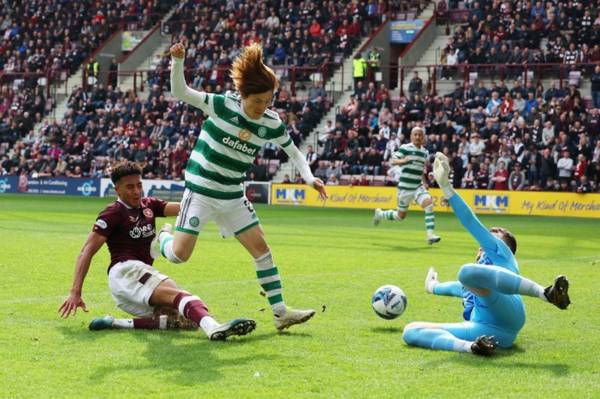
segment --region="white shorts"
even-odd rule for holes
[[[399,211],[406,211],[413,200],[420,205],[427,199],[431,199],[431,197],[427,190],[421,185],[415,190],[406,190],[398,189],[397,197],[398,207]]]
[[[149,305],[150,298],[154,291],[160,283],[169,278],[152,267],[140,261],[134,260],[129,260],[115,264],[110,270],[109,275],[109,287],[113,298],[119,308],[134,316],[143,317],[152,316],[154,311],[153,307]]]
[[[233,235],[237,235],[259,224],[259,221],[251,203],[245,196],[235,199],[218,199],[201,195],[186,188],[181,203],[181,209],[176,223],[175,230],[195,235],[198,235],[208,221],[214,220],[219,227],[223,237],[227,237]]]

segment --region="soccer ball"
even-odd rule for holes
[[[394,319],[399,316],[405,311],[407,304],[407,298],[404,292],[396,286],[392,285],[384,285],[376,290],[372,297],[371,301],[372,307],[376,314],[381,317],[389,320]]]

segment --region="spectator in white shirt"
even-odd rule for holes
[[[570,180],[572,175],[574,163],[570,157],[569,150],[564,150],[563,153],[563,157],[559,159],[557,165],[559,177],[560,180]]]

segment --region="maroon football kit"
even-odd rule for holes
[[[156,234],[155,225],[155,217],[164,217],[164,210],[167,202],[153,197],[142,198],[140,208],[133,208],[118,200],[108,206],[99,214],[93,227],[93,231],[107,238],[107,243],[111,258],[109,269],[117,263],[129,260],[138,260],[149,265],[153,265],[153,260],[150,254],[150,245]]]

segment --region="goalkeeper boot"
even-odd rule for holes
[[[172,230],[172,225],[167,223],[165,223],[161,229],[152,241],[150,245],[150,254],[152,258],[152,259],[156,259],[160,257],[161,255],[160,242],[159,237],[160,239],[160,234],[164,232],[170,234]]]
[[[102,317],[93,319],[89,325],[89,330],[96,331],[102,330],[109,329],[113,328],[114,317],[112,316],[107,315]]]
[[[315,315],[315,311],[310,309],[308,310],[298,310],[286,307],[285,313],[281,314],[274,314],[275,320],[274,320],[276,328],[281,331],[294,325],[303,323],[307,321]]]
[[[433,290],[435,286],[439,283],[438,276],[438,274],[434,268],[435,267],[430,267],[427,274],[425,281],[425,291],[429,293],[433,294]]]
[[[497,344],[493,336],[487,336],[483,335],[476,338],[476,340],[472,343],[471,348],[472,353],[481,356],[491,356]]]
[[[568,293],[569,283],[566,277],[561,275],[557,277],[552,285],[544,289],[544,294],[548,301],[553,304],[559,308],[564,310],[568,307],[570,303],[570,299]]]
[[[253,320],[245,318],[238,318],[225,323],[221,324],[215,328],[207,334],[209,340],[214,341],[222,341],[226,340],[229,336],[242,336],[247,334],[253,331],[256,326],[256,322]]]

